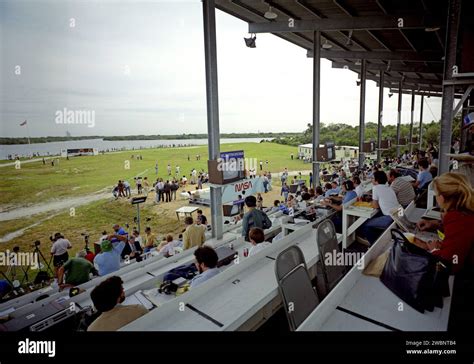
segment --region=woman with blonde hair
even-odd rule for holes
[[[437,202],[443,211],[442,222],[422,220],[417,224],[421,230],[438,229],[443,231],[444,237],[443,241],[435,241],[427,243],[427,249],[444,260],[451,262],[452,272],[456,274],[454,283],[449,325],[448,330],[458,330],[464,328],[471,328],[474,323],[474,191],[467,179],[464,175],[457,173],[446,173],[434,179],[433,183]]]
[[[442,229],[445,237],[443,241],[434,241],[427,244],[428,250],[444,259],[453,263],[453,272],[458,272],[463,269],[464,265],[468,265],[471,269],[474,268],[474,229],[469,227],[474,227],[474,192],[467,179],[464,175],[457,173],[446,173],[434,179],[433,183],[437,202],[443,211],[443,219],[441,224],[437,221],[421,220],[418,224],[421,230]]]

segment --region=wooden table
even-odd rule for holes
[[[192,217],[192,213],[199,209],[199,207],[191,206],[185,206],[180,208],[175,211],[177,216],[178,220],[180,220],[180,214],[184,214],[185,217],[188,216]]]

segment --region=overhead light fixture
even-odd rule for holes
[[[245,43],[247,47],[252,48],[256,48],[256,35],[254,34],[252,34],[251,37],[247,38],[244,37]]]
[[[426,27],[425,30],[427,32],[434,32],[440,30],[440,27]]]
[[[361,65],[361,61],[360,60],[356,60],[355,63],[356,66],[360,66]]]
[[[328,40],[326,39],[322,46],[323,49],[331,49],[332,47],[332,45],[328,43]]]
[[[278,15],[272,11],[272,7],[270,6],[268,11],[266,13],[265,11],[264,17],[267,19],[271,20],[276,19]]]
[[[394,95],[393,94],[391,91],[388,95],[389,99],[390,98]]]
[[[357,87],[358,86],[360,86],[361,82],[361,80],[360,79],[356,80]]]

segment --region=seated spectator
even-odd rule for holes
[[[249,232],[250,228],[255,227],[264,228],[265,223],[271,227],[271,222],[266,214],[260,210],[259,211],[256,207],[257,200],[255,196],[249,196],[245,198],[245,203],[248,209],[248,212],[244,216],[242,223],[242,235],[246,241],[249,241]]]
[[[325,197],[329,197],[332,195],[339,195],[340,191],[341,191],[339,186],[338,185],[336,181],[332,181],[334,182],[331,182],[331,188],[326,191],[325,196]],[[328,185],[327,183],[326,186]]]
[[[166,257],[174,256],[175,248],[183,246],[183,242],[179,240],[174,240],[173,236],[170,234],[168,234],[165,241],[161,243],[159,247],[157,248],[158,252]]]
[[[258,228],[251,228],[249,232],[249,236],[250,242],[253,245],[251,249],[250,247],[249,254],[247,255],[251,256],[256,254],[265,248],[271,245],[271,243],[266,241],[265,242],[265,237],[264,232],[262,229]]]
[[[323,190],[321,186],[317,186],[315,190],[315,195],[314,197],[316,202],[320,202],[323,198],[324,200],[324,194]]]
[[[365,237],[370,245],[374,243],[381,234],[383,230],[387,228],[393,221],[391,214],[391,209],[396,209],[400,207],[395,192],[388,186],[386,173],[382,171],[376,171],[374,174],[372,196],[372,207],[380,210],[374,217],[366,221],[359,229],[360,233]]]
[[[360,177],[356,176],[355,175],[352,179],[355,189],[355,191],[357,195],[357,197],[362,197],[363,193],[364,195],[364,190],[362,185],[361,182]]]
[[[343,204],[344,204],[358,197],[354,189],[354,183],[350,180],[346,180],[342,185],[342,191],[344,192],[344,196],[341,204],[337,204],[331,201],[330,199],[322,201],[321,204],[330,207],[339,212],[333,216],[332,220],[336,228],[336,232],[341,233],[342,229],[342,214]]]
[[[67,286],[77,286],[86,282],[90,280],[90,273],[98,274],[92,263],[85,259],[86,254],[85,250],[77,252],[76,257],[68,260],[64,265],[59,268],[58,273],[58,283],[61,289],[61,290]]]
[[[140,243],[141,242],[141,238],[138,231],[134,230],[128,242],[126,242],[125,246],[120,256],[124,259],[130,258],[135,259],[138,261],[141,261],[141,254],[143,254],[143,249]]]
[[[429,171],[429,165],[428,160],[424,159],[423,159],[418,162],[419,168],[419,172],[416,180],[413,184],[418,194],[419,193],[424,189],[426,189],[433,178],[430,172]]]
[[[427,244],[427,250],[438,256],[451,265],[452,271],[456,276],[453,287],[450,316],[448,326],[449,331],[465,332],[474,325],[474,316],[472,308],[474,304],[474,228],[474,191],[466,177],[458,173],[446,173],[433,180],[433,186],[437,202],[444,212],[442,221],[432,220],[421,220],[417,226],[422,230],[438,229],[444,231],[444,239],[440,241],[434,241]]]
[[[199,246],[203,244],[205,240],[205,234],[204,229],[194,224],[193,218],[189,216],[185,218],[186,229],[183,235],[183,247],[185,250],[195,246]]]
[[[416,196],[415,191],[412,184],[402,178],[400,173],[395,169],[391,169],[388,174],[388,179],[390,186],[394,191],[396,195],[398,201],[403,208],[405,208],[414,200]]]
[[[150,227],[146,227],[145,230],[145,235],[144,252],[146,253],[153,249],[157,240],[155,234],[153,234]]]
[[[280,211],[280,202],[279,200],[275,200],[274,203],[274,205],[270,212],[275,212]]]
[[[190,283],[190,288],[194,288],[208,280],[218,274],[220,271],[217,267],[218,260],[218,256],[214,249],[210,247],[206,246],[200,246],[194,251],[194,255],[196,260],[196,266],[199,272],[199,274],[192,279]]]
[[[88,327],[87,331],[115,331],[149,312],[144,306],[135,304],[131,305],[120,305],[125,299],[125,294],[122,279],[116,275],[105,280],[93,289],[91,293],[91,299],[96,309],[102,314]]]
[[[199,221],[201,225],[207,226],[208,224],[207,219],[205,215],[203,215],[203,211],[200,209],[198,209],[197,212],[197,221]]]
[[[94,260],[94,264],[98,271],[100,276],[103,276],[118,270],[120,269],[120,262],[121,254],[126,244],[122,241],[114,245],[108,240],[104,240],[101,244],[101,253],[97,254]]]

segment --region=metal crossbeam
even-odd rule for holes
[[[418,62],[442,62],[442,54],[439,52],[431,52],[433,51],[425,52],[403,51],[390,52],[386,51],[350,51],[328,50],[323,49],[321,52],[321,58],[346,59],[364,59],[387,60],[407,61]],[[313,52],[312,50],[308,50],[307,57],[312,58]]]
[[[291,32],[333,31],[350,30],[375,30],[398,29],[423,29],[433,27],[442,27],[442,22],[434,17],[420,16],[387,16],[353,17],[354,18],[327,19],[326,18],[315,20],[299,20],[290,18],[284,21],[276,21],[265,23],[249,23],[249,33],[268,33]]]

